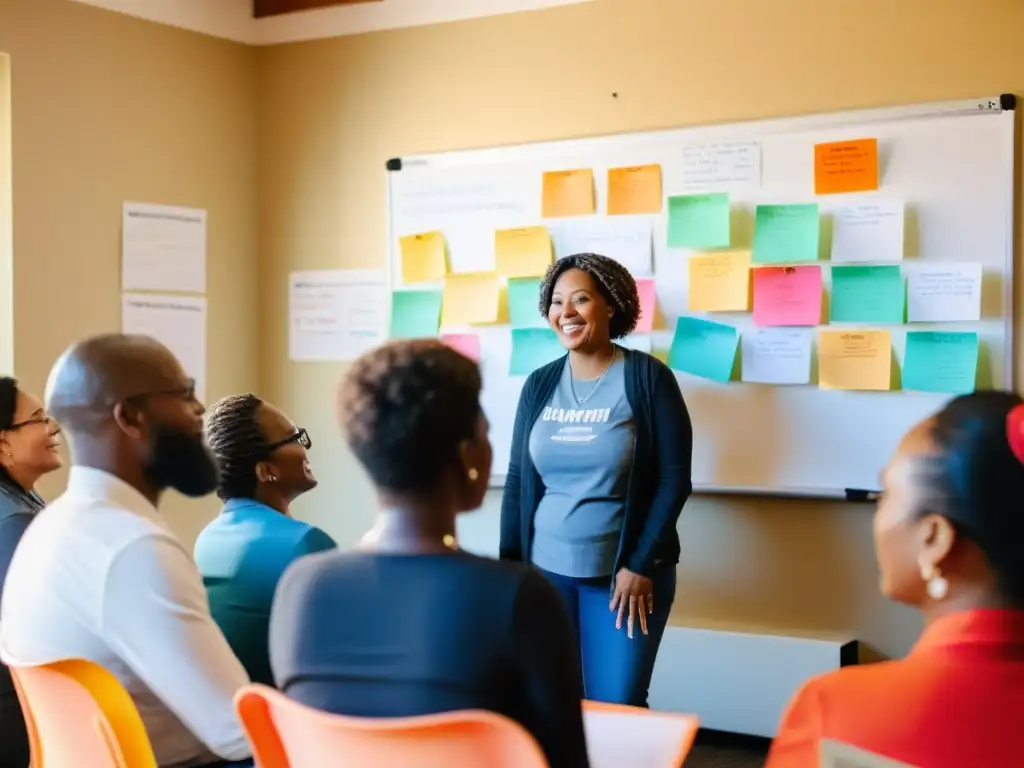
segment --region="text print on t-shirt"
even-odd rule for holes
[[[611,408],[581,409],[566,409],[546,406],[541,415],[541,421],[557,422],[567,424],[606,424],[611,416]],[[593,428],[589,426],[564,426],[552,435],[550,440],[560,442],[588,442],[594,440],[597,436]]]

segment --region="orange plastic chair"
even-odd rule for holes
[[[83,660],[66,660],[45,665],[10,667],[25,717],[31,748],[31,768],[158,768],[146,731],[133,701],[118,680],[104,668]]]
[[[235,699],[236,708],[260,768],[337,768],[343,759],[345,768],[380,768],[384,766],[403,766],[410,768],[547,768],[546,759],[533,737],[518,723],[495,713],[473,710],[404,718],[357,718],[324,713],[295,702],[276,690],[253,683],[240,690]]]
[[[692,747],[699,728],[698,716],[655,711],[645,708],[583,700],[584,724],[589,752],[593,763],[604,765],[642,765],[646,768],[677,768],[683,764]]]

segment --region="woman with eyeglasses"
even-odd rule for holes
[[[253,682],[274,685],[268,657],[268,630],[271,605],[278,581],[288,565],[301,556],[336,547],[334,540],[319,528],[290,517],[290,504],[294,499],[317,486],[307,455],[312,443],[306,430],[297,427],[281,410],[249,393],[225,398],[216,403],[207,414],[206,435],[219,467],[218,496],[225,502],[220,515],[205,528],[196,541],[194,555],[209,596],[211,612]]]
[[[16,380],[10,377],[0,377],[0,590],[3,585],[15,549],[34,517],[44,506],[44,501],[33,488],[40,477],[61,467],[63,462],[59,452],[59,428],[47,415],[39,398],[20,389]],[[29,761],[29,746],[20,705],[8,670],[0,664],[0,761],[0,768],[27,768]]]

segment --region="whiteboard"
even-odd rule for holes
[[[749,140],[760,144],[761,185],[731,192],[733,248],[750,247],[756,204],[818,202],[822,219],[822,250],[827,259],[830,213],[842,204],[870,201],[872,195],[905,201],[904,277],[920,263],[979,262],[983,271],[982,318],[977,322],[912,325],[913,330],[976,331],[980,343],[978,387],[1013,387],[1012,330],[1015,135],[1014,96],[658,131],[397,158],[388,162],[388,209],[389,275],[392,290],[403,290],[399,237],[440,229],[448,242],[451,272],[493,269],[494,229],[553,224],[567,220],[541,218],[541,186],[543,171],[593,168],[599,219],[605,209],[607,168],[661,164],[664,197],[689,192],[681,188],[684,146]],[[907,391],[867,392],[823,390],[815,386],[769,386],[739,383],[722,384],[676,372],[694,427],[693,481],[696,491],[857,499],[879,487],[879,473],[908,427],[941,407],[951,396]],[[507,325],[467,328],[480,336],[484,403],[494,447],[494,484],[501,485],[508,462],[514,413],[524,378],[508,376],[512,332]],[[879,192],[814,196],[813,146],[819,142],[878,137]],[[661,322],[648,341],[655,351],[669,348],[676,318],[687,315],[688,251],[666,248],[666,207],[653,216],[652,270]],[[750,313],[712,313],[708,318],[735,325],[741,335],[754,329]],[[907,326],[890,326],[894,358],[901,367]],[[826,295],[829,287],[828,260],[821,263]]]

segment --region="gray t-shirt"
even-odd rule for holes
[[[570,577],[587,578],[610,575],[614,567],[623,521],[627,488],[634,450],[633,415],[625,394],[624,362],[620,353],[601,379],[588,381],[570,380],[571,371],[567,360],[556,390],[531,430],[529,447],[531,457],[546,489],[535,516],[531,559],[534,565],[547,571]]]

